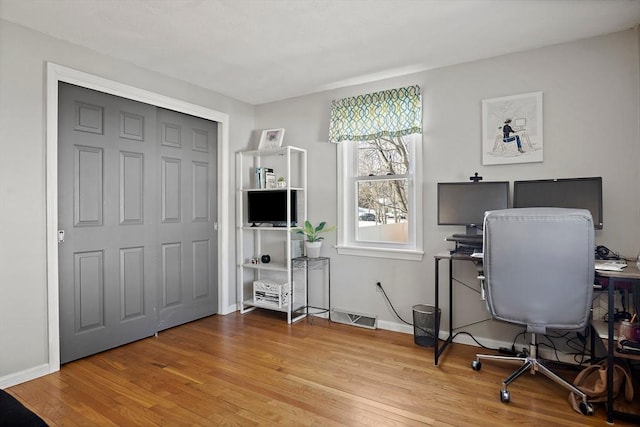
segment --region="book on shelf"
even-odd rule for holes
[[[265,168],[265,184],[266,184],[264,188],[276,188],[276,179],[274,171],[272,168]]]
[[[254,172],[255,170],[254,177],[254,188],[259,189],[261,188],[262,176],[263,172],[261,167],[255,167]]]
[[[255,167],[254,177],[255,187],[257,189],[276,188],[276,180],[274,171],[272,168],[260,167]]]

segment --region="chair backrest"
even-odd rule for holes
[[[547,329],[568,330],[581,330],[589,323],[594,279],[594,226],[590,211],[581,209],[549,208],[521,208],[492,211],[485,214],[484,227],[484,257],[483,264],[488,305],[493,318],[509,322],[526,325],[529,332],[546,333]]]

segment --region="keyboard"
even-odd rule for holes
[[[473,249],[461,247],[459,247],[450,251],[451,254],[466,255],[470,255],[473,253]]]
[[[474,256],[474,254],[481,254],[480,256],[482,256],[482,248],[481,247],[469,246],[458,245],[454,250],[450,251],[451,254]]]

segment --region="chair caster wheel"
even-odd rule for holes
[[[472,360],[471,366],[473,370],[478,371],[481,369],[482,365],[480,361],[478,360],[474,360],[473,362]]]
[[[510,401],[510,394],[508,390],[504,389],[502,390],[500,390],[500,398],[501,402],[505,403],[509,403]]]
[[[583,415],[592,416],[594,415],[594,409],[592,404],[584,402],[582,402],[578,405],[580,410]]]

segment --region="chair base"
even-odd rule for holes
[[[515,356],[488,355],[486,354],[476,354],[476,358],[472,363],[472,368],[478,372],[482,366],[481,360],[496,360],[522,365],[515,371],[503,380],[500,392],[500,400],[505,403],[510,402],[510,394],[508,388],[509,385],[524,373],[529,370],[532,374],[541,373],[577,396],[581,399],[579,407],[582,414],[587,415],[593,415],[594,411],[593,406],[587,402],[587,395],[571,383],[558,375],[545,366],[543,362],[535,357],[527,355],[514,357]],[[530,354],[536,354],[535,337],[530,347]]]

